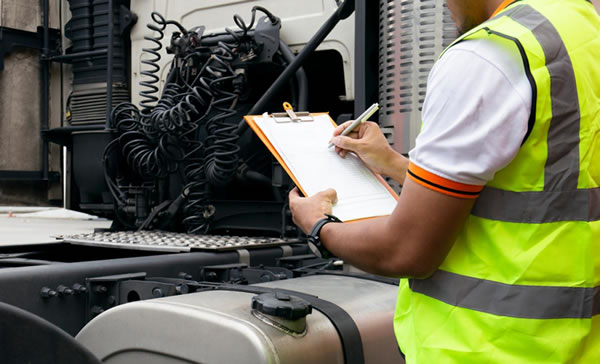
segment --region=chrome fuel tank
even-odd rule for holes
[[[128,303],[109,310],[94,319],[75,338],[105,363],[115,364],[198,363],[349,363],[362,362],[361,358],[345,358],[342,340],[333,322],[315,307],[290,318],[282,318],[272,310],[263,310],[268,304],[257,304],[257,293],[224,290],[213,290],[152,300]],[[356,277],[332,275],[316,275],[243,287],[258,287],[277,289],[279,299],[287,302],[297,300],[292,291],[315,296],[338,306],[352,318],[360,336],[365,363],[403,363],[393,334],[393,317],[397,286]],[[282,314],[290,313],[284,309]]]

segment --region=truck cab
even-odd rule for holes
[[[403,360],[396,344],[392,326],[398,279],[368,275],[334,257],[318,257],[309,247],[305,236],[294,224],[285,198],[295,183],[242,119],[244,115],[280,112],[285,101],[298,111],[327,112],[338,123],[354,118],[375,101],[382,107],[375,119],[394,148],[405,154],[415,143],[428,73],[438,54],[458,35],[443,0],[398,1],[248,1],[210,0],[199,2],[132,0],[45,0],[39,2],[13,2],[3,10],[1,63],[0,87],[4,100],[0,120],[6,127],[0,138],[5,161],[0,165],[3,204],[54,204],[58,209],[5,208],[1,217],[5,237],[0,249],[0,360],[5,363],[305,363],[397,363]],[[34,117],[38,121],[24,134],[17,121]],[[16,14],[30,11],[40,16],[23,25]],[[9,107],[8,90],[17,106]]]

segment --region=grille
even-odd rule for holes
[[[107,102],[106,83],[96,83],[94,84],[74,84],[70,102],[70,109],[71,115],[70,122],[74,125],[78,125],[102,123],[106,122],[106,104]],[[120,103],[129,101],[129,93],[127,87],[121,83],[113,83],[112,108]]]
[[[70,120],[73,125],[106,123],[107,81],[107,55],[102,55],[75,59],[72,64],[73,76],[73,91],[70,97]],[[72,16],[65,26],[65,36],[73,42],[67,53],[75,53],[87,51],[97,51],[106,49],[108,44],[109,27],[108,20],[108,0],[68,0]],[[126,14],[125,0],[113,0],[113,30],[114,34],[112,48],[113,64],[112,80],[113,86],[112,107],[122,102],[126,102],[130,99],[127,85],[125,43],[126,38],[121,29],[121,17]]]
[[[414,142],[420,128],[422,107],[425,95],[428,74],[441,51],[456,38],[458,34],[444,0],[410,0],[394,1],[380,0],[379,59],[379,101],[382,106],[380,113],[380,123],[382,127],[393,130],[391,141],[394,149],[405,154],[414,146]]]
[[[242,249],[249,249],[285,245],[303,242],[298,239],[286,239],[263,237],[252,237],[217,235],[194,235],[190,234],[155,231],[138,231],[134,232],[98,232],[57,237],[67,243],[78,245],[152,251],[179,252],[188,252],[196,250],[213,251],[224,251]]]

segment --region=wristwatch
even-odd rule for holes
[[[322,243],[319,236],[320,232],[324,225],[328,223],[343,223],[340,219],[335,216],[329,214],[325,214],[326,217],[322,218],[315,223],[308,235],[308,245],[313,254],[320,258],[327,258],[333,256],[325,247]]]

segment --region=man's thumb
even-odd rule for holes
[[[337,193],[335,189],[331,188],[328,189],[323,191],[322,190],[319,194],[323,195],[327,200],[333,204],[337,203]]]
[[[337,192],[335,189],[329,188],[331,189],[326,190],[326,194],[327,193],[329,197],[331,202],[334,204],[336,204],[338,200]]]

